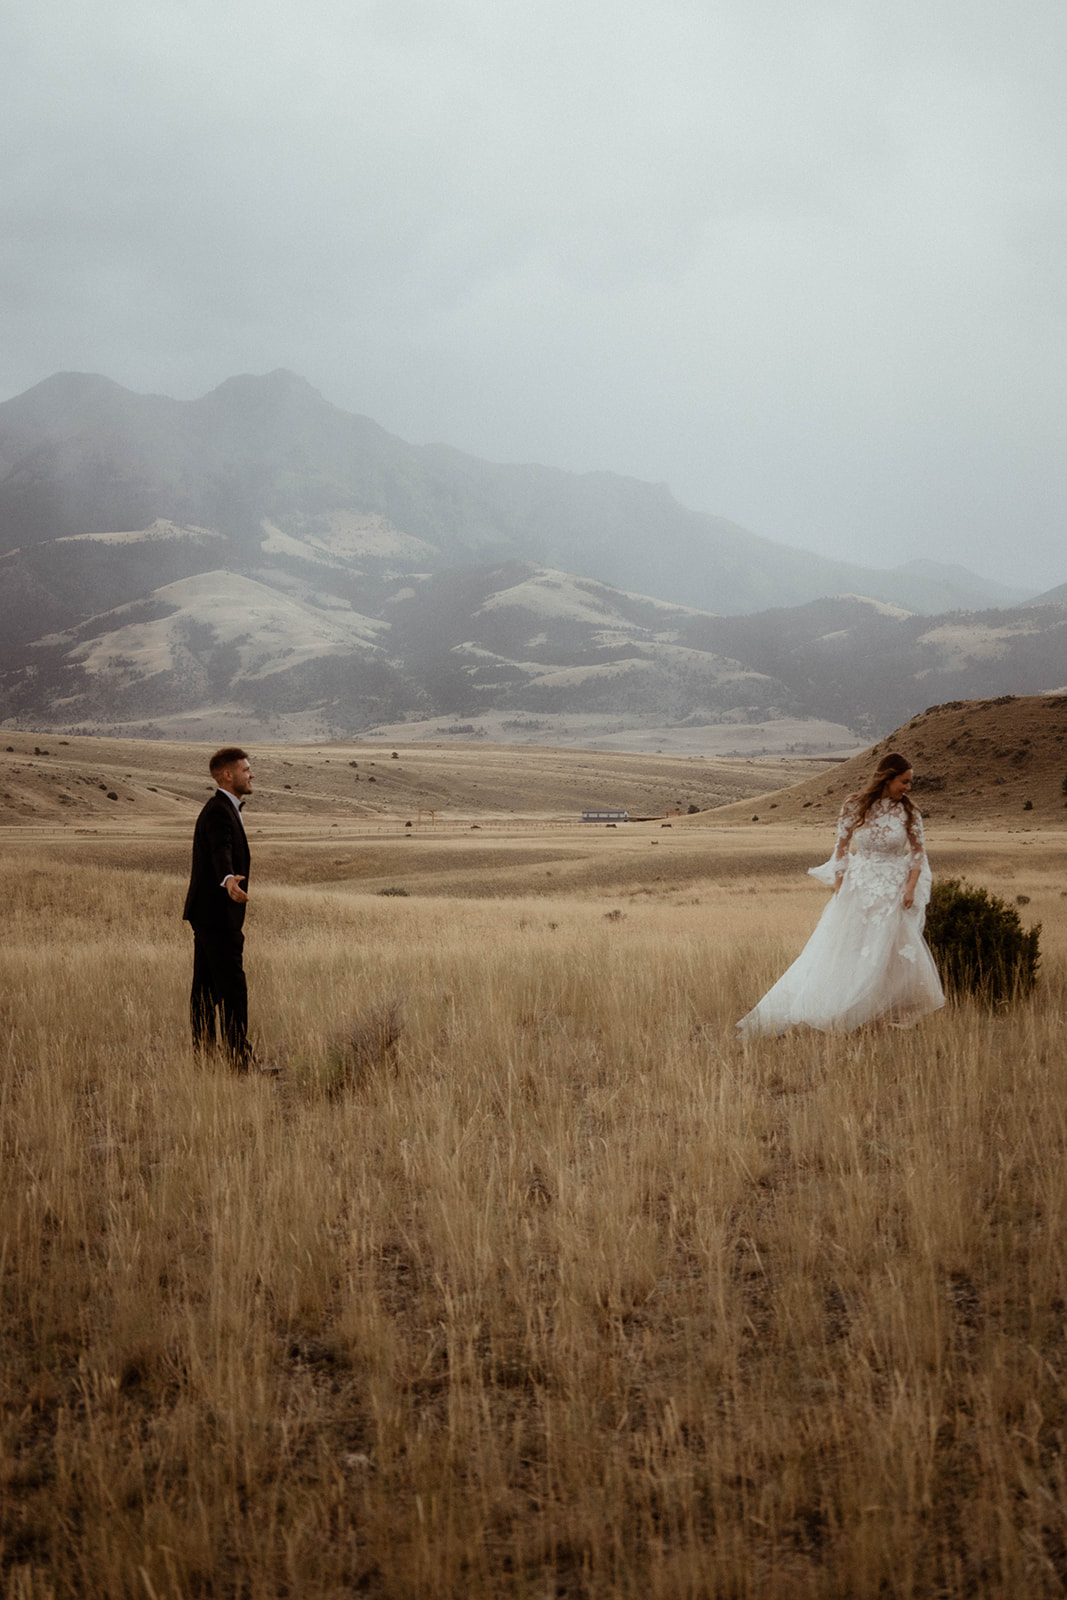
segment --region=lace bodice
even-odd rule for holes
[[[837,831],[837,844],[834,857],[836,877],[844,876],[852,844],[858,856],[870,859],[872,864],[882,861],[902,864],[906,860],[908,870],[921,872],[926,862],[922,816],[915,811],[911,838],[908,833],[904,806],[885,797],[871,805],[862,824],[857,827],[858,804],[854,801],[846,801],[840,812]]]

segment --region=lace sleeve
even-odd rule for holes
[[[847,867],[849,850],[855,826],[857,809],[853,801],[847,799],[840,810],[837,827],[837,840],[834,856],[834,872],[836,878],[843,877]]]
[[[916,809],[913,813],[912,824],[912,833],[909,837],[909,866],[911,870],[921,871],[926,863],[925,843],[923,821],[921,815]]]

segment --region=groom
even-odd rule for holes
[[[203,1050],[216,1045],[216,1011],[226,1051],[236,1072],[247,1072],[253,1061],[247,1035],[247,989],[243,966],[243,924],[248,894],[245,887],[250,869],[250,853],[241,813],[244,798],[252,793],[253,774],[247,752],[237,747],[226,747],[214,753],[208,767],[218,789],[201,810],[194,831],[191,876],[182,918],[192,925],[194,940],[194,964],[190,1007],[194,1047]]]

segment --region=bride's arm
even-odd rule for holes
[[[855,825],[856,809],[851,799],[846,799],[839,814],[837,829],[837,842],[834,854],[834,895],[838,892],[846,872],[851,841]]]
[[[914,894],[923,867],[926,861],[923,823],[921,815],[916,811],[914,815],[913,827],[914,837],[910,840],[909,861],[910,868],[904,891],[903,903],[904,909],[911,909],[914,902]]]

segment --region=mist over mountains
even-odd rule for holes
[[[0,408],[0,717],[33,725],[193,732],[247,718],[311,737],[354,734],[382,722],[514,712],[517,719],[577,714],[618,716],[639,725],[805,717],[831,719],[866,736],[942,698],[1046,691],[1067,681],[1067,605],[1057,589],[1036,606],[959,568],[917,561],[886,572],[831,561],[764,540],[726,521],[679,506],[665,487],[605,473],[575,475],[540,466],[484,463],[443,445],[412,446],[329,404],[299,377],[234,377],[197,402],[134,394],[102,377],[60,373]]]

